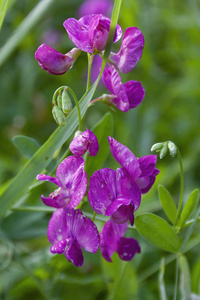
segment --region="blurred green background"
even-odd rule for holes
[[[138,156],[149,155],[151,146],[155,143],[170,140],[176,143],[182,155],[185,174],[185,201],[193,188],[199,188],[200,176],[200,82],[200,3],[196,0],[123,0],[119,20],[123,33],[127,27],[136,26],[144,33],[145,45],[142,58],[133,71],[128,74],[121,75],[123,82],[133,79],[141,82],[146,92],[145,98],[140,106],[126,113],[114,112],[105,105],[98,103],[91,107],[86,118],[85,127],[92,128],[108,110],[113,114],[114,122],[113,137],[130,148]],[[83,0],[68,0],[50,1],[43,14],[36,14],[37,19],[27,30],[31,16],[27,17],[39,2],[19,0],[11,1],[0,34],[0,98],[1,102],[0,117],[0,174],[1,194],[9,181],[18,173],[26,161],[14,146],[11,140],[14,136],[20,134],[35,138],[42,145],[57,127],[51,113],[52,106],[51,101],[54,91],[61,85],[69,85],[79,98],[85,93],[87,65],[87,55],[83,53],[72,69],[62,76],[53,76],[41,69],[34,57],[35,50],[44,42],[62,53],[68,52],[73,46],[62,24],[69,17],[77,17],[77,11]],[[0,282],[0,300],[23,299],[109,299],[159,299],[158,278],[159,260],[168,254],[149,245],[133,230],[128,230],[128,235],[139,239],[143,252],[127,264],[114,257],[114,264],[105,263],[99,253],[91,255],[85,252],[85,261],[83,267],[77,268],[67,262],[64,256],[52,256],[49,252],[49,243],[46,236],[47,225],[51,214],[30,212],[15,212],[8,215],[2,222],[0,240],[1,269]],[[157,193],[157,185],[162,184],[167,187],[178,202],[179,184],[179,167],[177,159],[167,156],[161,162],[158,158],[157,166],[161,171],[152,190],[144,197],[138,213],[145,211],[157,213],[164,217]],[[192,290],[197,294],[200,275],[199,244],[187,256],[192,274]],[[45,184],[34,189],[21,201],[28,205],[41,205],[40,194],[51,192],[52,186]],[[174,279],[174,262],[166,267],[165,278],[169,299],[172,299]],[[107,167],[115,168],[119,166],[110,155],[105,163]],[[102,85],[97,89],[96,96],[106,93],[106,89]],[[117,52],[120,46],[119,41],[114,48]],[[198,235],[198,225],[193,236]],[[22,23],[27,18],[26,24]],[[99,228],[103,225],[99,222]]]

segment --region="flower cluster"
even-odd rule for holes
[[[96,213],[110,217],[103,227],[100,236],[95,224],[88,218],[83,215],[80,209],[75,209],[86,194],[87,184],[87,176],[84,170],[85,160],[82,156],[88,150],[90,155],[95,156],[99,149],[97,138],[91,130],[86,130],[74,138],[69,147],[74,155],[66,158],[58,167],[56,173],[56,178],[41,174],[37,176],[37,180],[49,181],[55,184],[59,187],[46,198],[42,195],[42,201],[47,205],[57,209],[54,213],[49,223],[48,230],[48,240],[53,244],[51,248],[52,253],[65,254],[68,261],[72,261],[75,266],[81,266],[83,263],[83,256],[81,247],[89,252],[95,253],[98,249],[100,244],[101,254],[107,261],[111,262],[111,256],[116,251],[122,260],[128,261],[132,259],[136,253],[140,253],[140,248],[139,244],[135,239],[123,237],[127,230],[128,220],[132,226],[134,223],[134,213],[139,207],[141,200],[141,194],[147,192],[152,186],[159,171],[155,168],[156,160],[156,155],[145,156],[138,159],[129,149],[111,137],[108,137],[111,153],[122,167],[115,170],[105,168],[95,171],[90,179],[88,194],[88,199],[91,206]]]
[[[36,51],[35,56],[41,68],[54,75],[61,75],[71,68],[81,53],[81,51],[89,53],[93,57],[98,57],[98,59],[94,59],[95,67],[97,71],[102,61],[101,56],[103,55],[107,41],[110,27],[111,19],[101,14],[93,14],[93,13],[81,17],[79,20],[73,18],[69,18],[64,21],[63,25],[69,37],[76,47],[67,53],[63,54],[43,43]],[[145,92],[140,82],[131,80],[122,85],[120,74],[117,72],[126,73],[131,72],[135,67],[142,55],[144,44],[144,38],[142,33],[137,27],[130,27],[126,29],[122,40],[120,49],[118,53],[111,52],[108,62],[110,66],[106,66],[102,76],[102,80],[111,94],[105,94],[98,98],[99,100],[124,112],[126,112],[140,104],[144,98]],[[114,43],[121,39],[122,35],[122,31],[121,26],[117,25],[113,42]],[[106,0],[106,7],[110,7],[109,6]],[[100,71],[96,72],[92,71],[92,74]]]

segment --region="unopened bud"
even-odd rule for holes
[[[62,110],[62,96],[59,94],[57,98],[57,103],[58,107]]]
[[[160,149],[160,154],[159,155],[161,160],[167,153],[168,149],[167,143],[163,143],[163,146],[161,150]]]
[[[169,141],[168,144],[168,148],[171,156],[174,157],[176,155],[177,151],[177,147],[176,146],[173,142]]]
[[[66,89],[64,89],[62,95],[62,109],[65,114],[69,114],[71,112],[72,108],[72,103],[70,98],[68,94]]]
[[[151,148],[151,151],[160,151],[163,146],[163,143],[158,143],[154,144]]]
[[[60,108],[56,105],[54,105],[52,111],[53,116],[56,122],[59,126],[64,126],[66,123],[66,119],[64,114]]]

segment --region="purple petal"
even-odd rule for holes
[[[72,185],[69,192],[70,194],[70,198],[71,198],[70,202],[67,207],[70,208],[75,208],[80,202],[84,196],[87,188],[87,175],[85,171],[84,170],[84,165],[81,165],[74,175]]]
[[[49,197],[45,197],[42,195],[41,194],[41,198],[44,204],[51,207],[58,208],[64,208],[70,201],[70,199],[68,191],[64,190],[60,188],[50,194]]]
[[[70,156],[63,160],[63,161],[58,167],[56,173],[57,178],[59,179],[61,183],[63,188],[70,188],[73,181],[74,174],[75,174],[77,170],[82,166],[80,165],[84,165],[85,162],[83,158],[78,156]],[[82,172],[82,169],[81,170]]]
[[[95,156],[97,153],[99,149],[99,146],[98,141],[96,137],[93,132],[87,129],[76,137],[74,138],[69,147],[71,152],[75,155],[80,155],[78,156],[84,155],[87,150],[89,150],[89,155],[91,156]]]
[[[132,81],[129,81],[123,85],[125,89],[128,98],[129,104],[129,109],[131,109],[139,105],[142,101],[145,95],[145,91],[142,86],[140,82],[131,80]]]
[[[94,211],[100,214],[105,214],[106,211],[109,206],[116,198],[116,188],[115,177],[116,179],[115,173],[112,169],[104,168],[93,173],[93,174],[90,178],[90,184],[88,194],[89,201]]]
[[[111,152],[113,156],[122,167],[126,170],[133,180],[136,180],[141,174],[140,166],[138,161],[134,154],[126,147],[111,137],[108,137],[108,140],[110,147]]]
[[[106,222],[100,234],[100,247],[103,258],[109,262],[112,262],[111,257],[114,252],[117,251],[118,247],[118,242],[120,239],[125,233],[127,229],[127,223],[123,224],[116,224],[111,220],[110,220]]]
[[[59,186],[59,184],[60,184],[58,179],[54,177],[42,174],[38,174],[36,178],[38,180],[44,181],[48,181],[53,183]]]
[[[146,177],[142,177],[137,179],[136,182],[140,189],[142,194],[144,194],[148,192],[151,188],[155,181],[157,173],[158,175],[160,171],[157,169],[155,169],[152,175]]]
[[[131,200],[132,199],[128,199],[123,197],[118,197],[120,198],[117,198],[110,204],[105,213],[105,216],[110,216],[114,213],[122,206],[128,206],[130,204]],[[123,222],[118,222],[121,223],[125,223]],[[126,220],[127,222],[127,219]]]
[[[111,77],[112,73],[112,69],[110,66],[109,68],[105,68],[102,75],[102,80],[104,83],[106,87],[110,92],[111,94],[115,94],[112,84]]]
[[[94,83],[98,76],[99,76],[101,68],[102,63],[102,59],[100,55],[98,55],[98,54],[93,57],[93,58],[91,70],[91,83]],[[102,80],[100,80],[101,85],[102,84]]]
[[[80,17],[88,14],[102,14],[108,16],[111,14],[113,5],[112,1],[108,0],[85,0],[81,5],[79,9],[79,15]]]
[[[109,31],[110,23],[110,19],[106,18],[99,14],[100,15],[97,15],[91,20],[88,33],[90,42],[92,45],[93,51],[100,51],[104,50],[107,42]]]
[[[118,208],[112,215],[111,218],[114,222],[118,224],[122,224],[128,221],[129,220],[132,227],[134,223],[134,214],[133,216],[134,209],[134,205],[132,204],[129,205],[123,205]]]
[[[126,29],[124,36],[122,40],[120,51],[115,55],[111,56],[111,62],[118,68],[121,73],[128,73],[132,71],[135,68],[136,64],[140,59],[141,58],[144,45],[144,38],[142,33],[138,28],[134,27],[130,27]]]
[[[65,73],[69,68],[71,68],[74,62],[74,58],[67,55],[68,54],[65,55],[61,54],[61,53],[45,44],[42,44],[37,50],[35,53],[35,57],[39,64],[41,68],[45,70],[51,74],[57,75],[61,75]]]
[[[90,44],[88,33],[89,28],[89,24],[94,15],[88,15],[84,17],[77,21],[76,19],[72,18],[67,19],[63,24],[63,25],[67,32],[69,37],[76,46],[83,51],[92,53],[94,51],[93,50]]]
[[[62,239],[62,240],[58,242],[51,246],[53,247],[50,248],[50,252],[53,254],[57,253],[58,254],[63,254],[65,251],[67,245],[67,241],[66,239]]]
[[[50,243],[54,244],[55,243],[59,242],[67,237],[67,226],[65,209],[57,209],[53,214],[49,222],[48,226],[47,235]]]
[[[81,267],[83,265],[84,259],[82,251],[76,240],[72,240],[74,241],[70,244],[65,253],[65,255],[68,260],[68,261],[72,261],[73,264],[77,267]]]
[[[150,156],[145,156],[138,159],[139,165],[140,163],[140,168],[142,172],[140,176],[140,177],[144,177],[152,175],[155,169],[156,162],[157,160],[157,156],[155,155],[148,155]]]
[[[140,253],[141,251],[141,249],[139,244],[136,239],[131,238],[127,238],[121,237],[119,241],[118,246],[117,252],[120,258],[121,259],[125,261],[130,261],[134,257],[136,253]]]

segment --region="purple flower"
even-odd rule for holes
[[[120,50],[117,54],[113,53],[111,53],[109,60],[121,73],[128,73],[134,69],[136,65],[136,64],[140,59],[142,55],[144,44],[144,38],[142,33],[138,28],[134,27],[131,27],[127,28],[123,37]]]
[[[67,32],[69,37],[76,46],[83,51],[86,52],[92,53],[101,51],[105,49],[106,44],[108,36],[110,25],[110,19],[106,17],[101,14],[90,14],[92,15],[87,15],[83,17],[78,20],[71,18],[67,19],[63,24]],[[113,42],[117,42],[121,38],[122,32],[121,27],[117,24],[114,40]]]
[[[110,16],[110,15],[112,11],[113,4],[112,1],[108,0],[87,0],[83,2],[79,9],[78,15],[81,17],[85,15],[92,14],[102,14],[106,16]]]
[[[65,253],[65,257],[66,257],[68,261],[72,261],[73,264],[78,267],[82,266],[84,259],[81,247],[88,252],[96,253],[99,247],[99,234],[96,225],[88,218],[83,215],[80,209],[75,210],[67,208],[57,209],[53,214],[49,222],[47,234],[49,242],[53,244],[50,249],[51,253],[56,253],[61,254]]]
[[[105,223],[105,224],[101,232],[100,237],[100,247],[102,255],[107,262],[112,262],[111,257],[115,251],[116,252],[117,252],[120,258],[121,259],[125,261],[130,261],[134,257],[136,253],[140,253],[141,249],[139,244],[136,239],[131,238],[127,238],[123,237],[127,229],[127,222],[123,224],[117,224],[111,220],[110,220]]]
[[[52,48],[45,44],[41,44],[35,53],[35,57],[39,64],[41,68],[53,75],[60,75],[64,74],[67,70],[71,68],[76,60],[79,56],[81,52],[78,48],[74,48],[69,52],[65,55]]]
[[[138,159],[135,156],[128,148],[117,141],[111,137],[108,137],[108,140],[110,147],[111,152],[113,156],[117,161],[126,171],[132,179],[136,182],[140,189],[142,194],[147,193],[155,182],[156,175],[160,172],[159,170],[155,168],[157,157],[156,155],[151,155],[142,157]]]
[[[96,137],[93,132],[88,129],[85,129],[87,130],[81,133],[73,139],[69,146],[70,150],[74,155],[78,155],[80,156],[84,155],[87,150],[89,151],[89,156],[96,156],[97,153],[99,149],[99,146],[98,141]]]
[[[88,194],[89,201],[91,206],[96,213],[101,214],[106,216],[110,216],[113,221],[119,224],[126,222],[128,219],[133,226],[134,221],[133,212],[138,209],[141,199],[141,192],[137,184],[128,176],[126,171],[123,168],[119,168],[115,171],[108,168],[104,168],[93,173],[90,179],[90,184]]]
[[[124,84],[122,84],[120,76],[116,69],[113,67],[108,67],[110,68],[105,68],[102,77],[102,79],[106,87],[111,93],[111,95],[103,95],[102,100],[104,102],[108,104],[109,105],[113,106],[122,111],[125,112],[139,105],[142,101],[144,97],[145,93],[145,92],[140,82],[131,80],[132,81],[129,81]]]
[[[44,203],[49,206],[57,208],[62,208],[66,206],[69,208],[75,208],[80,202],[84,196],[86,191],[87,185],[87,177],[86,173],[84,169],[85,162],[83,158],[78,156],[70,156],[63,160],[63,161],[58,167],[56,173],[57,178],[42,174],[36,175],[38,180],[54,182],[59,188],[52,193],[47,198],[42,195],[41,198]]]

